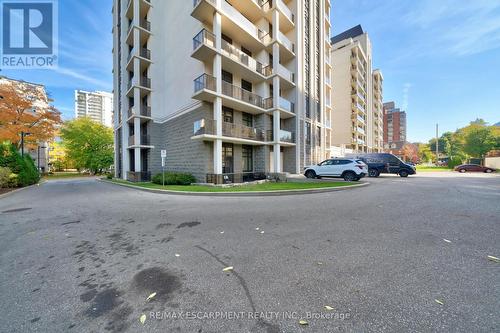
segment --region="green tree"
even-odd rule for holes
[[[428,144],[420,143],[418,145],[418,152],[419,158],[422,162],[427,163],[432,161],[433,159],[434,161],[435,156],[431,150],[429,145]]]
[[[480,125],[476,124],[472,124],[468,126],[465,132],[465,137],[464,152],[474,157],[483,158],[489,151],[494,149],[498,149],[498,137],[496,137],[494,129],[490,126]]]
[[[67,157],[75,163],[76,168],[80,169],[86,169],[94,174],[99,173],[108,168],[113,164],[113,134],[112,130],[103,125],[95,122],[88,118],[80,118],[66,122],[61,130],[61,137],[64,145],[67,151]]]

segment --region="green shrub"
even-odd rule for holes
[[[17,178],[16,186],[26,186],[34,184],[38,182],[40,178],[40,176],[32,158],[28,155],[25,155],[23,158],[14,146],[10,144],[2,144],[0,147],[0,167],[6,167],[10,169],[12,173],[16,174],[18,177],[13,177],[11,181],[14,182]]]
[[[192,175],[187,173],[171,172],[166,172],[164,173],[165,177],[165,185],[189,185],[196,182],[196,178]],[[152,182],[156,184],[160,184],[161,185],[163,181],[162,173],[159,173],[152,178]]]
[[[107,175],[106,173],[106,178],[110,180],[113,179],[113,174],[109,173]]]
[[[0,188],[7,188],[9,183],[10,176],[12,173],[9,167],[0,167]]]

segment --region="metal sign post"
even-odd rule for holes
[[[166,150],[161,150],[162,169],[162,182],[163,188],[165,185],[165,164],[166,154]]]

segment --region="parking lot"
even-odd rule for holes
[[[56,180],[0,198],[0,307],[2,311],[0,326],[4,332],[143,332],[398,332],[409,331],[478,332],[497,331],[500,326],[498,307],[500,297],[499,264],[487,259],[488,255],[500,257],[500,175],[425,172],[406,178],[391,175],[362,179],[371,186],[339,192],[275,197],[194,197],[148,193],[87,179]],[[146,318],[143,325],[138,319],[144,314]]]

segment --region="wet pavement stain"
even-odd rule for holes
[[[166,270],[159,267],[152,267],[140,271],[133,277],[133,288],[147,296],[155,291],[157,294],[154,300],[166,301],[172,294],[181,288],[182,284],[180,278],[176,275]]]
[[[187,227],[191,228],[200,224],[202,223],[200,222],[194,221],[192,222],[185,222],[178,225],[177,228],[178,229],[182,228]]]
[[[42,317],[38,317],[31,319],[30,322],[33,323],[34,323],[40,320],[41,318]]]
[[[161,229],[166,228],[172,225],[171,223],[161,223],[157,225],[155,229],[157,230]]]
[[[89,308],[85,312],[85,316],[92,318],[97,318],[102,316],[106,314],[114,309],[123,303],[120,299],[121,294],[116,288],[111,288],[99,292],[93,297],[93,301]]]

